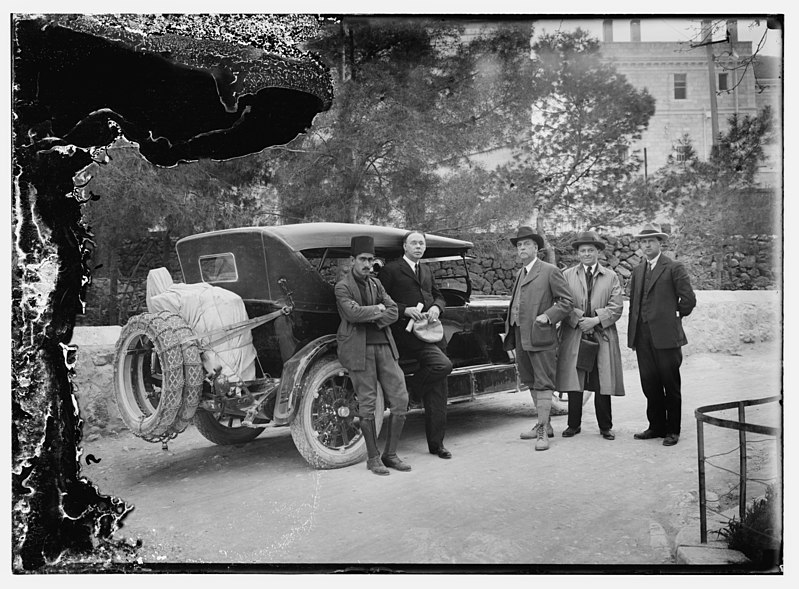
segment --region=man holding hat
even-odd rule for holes
[[[682,325],[682,318],[688,316],[697,303],[687,272],[681,263],[670,259],[661,253],[662,243],[667,237],[656,224],[647,224],[636,237],[645,256],[644,261],[633,270],[629,286],[630,302],[628,337],[628,346],[636,351],[642,389],[647,401],[648,429],[633,436],[637,439],[665,438],[662,445],[671,446],[678,444],[681,424],[681,387],[680,368],[682,360],[681,348],[687,341]]]
[[[504,350],[515,350],[516,363],[521,381],[528,386],[537,409],[538,423],[532,430],[521,435],[522,439],[537,439],[535,450],[545,450],[549,448],[547,429],[550,415],[552,396],[555,390],[556,362],[558,342],[556,327],[557,322],[567,317],[573,306],[572,297],[562,272],[555,266],[537,258],[538,249],[544,246],[543,238],[535,233],[530,226],[520,226],[515,237],[510,239],[523,266],[514,282],[512,297],[505,324]]]
[[[351,239],[351,269],[344,278],[335,285],[335,294],[341,321],[337,334],[338,356],[343,366],[348,369],[359,405],[360,426],[367,448],[367,469],[378,475],[389,475],[388,467],[401,471],[410,471],[411,467],[397,456],[396,450],[406,418],[408,398],[403,375],[397,361],[399,355],[389,327],[397,318],[397,305],[386,293],[379,280],[370,275],[374,262],[374,239],[370,236],[356,236]],[[375,416],[379,382],[390,413],[385,449],[382,458],[378,449]]]
[[[612,269],[604,267],[598,263],[598,253],[606,247],[595,232],[589,231],[580,234],[572,244],[579,258],[578,264],[566,270],[564,275],[574,300],[574,307],[568,317],[560,323],[560,344],[558,353],[556,386],[558,391],[568,392],[568,428],[562,432],[563,437],[571,437],[580,433],[584,390],[594,391],[594,407],[601,435],[608,440],[616,439],[612,429],[611,395],[624,396],[623,373],[620,347],[616,324],[622,314],[623,308],[622,288],[618,277]],[[583,337],[598,344],[597,356],[592,361],[593,368],[578,367],[578,356]]]
[[[388,293],[397,302],[399,318],[391,327],[402,359],[409,358],[416,360],[420,365],[409,382],[412,392],[422,398],[424,407],[426,439],[430,453],[444,459],[450,459],[452,454],[443,444],[446,428],[447,404],[448,393],[447,378],[453,367],[445,352],[446,343],[440,318],[446,307],[445,300],[436,286],[431,269],[420,262],[426,250],[426,241],[424,233],[417,231],[410,231],[405,234],[403,241],[404,256],[387,264],[380,272],[380,280]],[[414,328],[425,322],[425,331],[420,331]],[[411,331],[407,330],[410,320],[415,324]]]

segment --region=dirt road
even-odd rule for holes
[[[399,452],[414,471],[374,477],[362,464],[334,471],[313,471],[295,450],[288,428],[268,430],[253,442],[237,447],[216,447],[191,428],[170,443],[167,451],[127,434],[85,442],[83,456],[90,454],[102,461],[81,467],[102,493],[118,496],[135,506],[116,537],[142,539],[142,560],[153,563],[271,563],[388,564],[400,569],[402,564],[509,565],[527,568],[537,565],[659,565],[672,563],[671,542],[690,511],[696,512],[697,479],[696,406],[780,394],[780,352],[774,342],[752,345],[740,356],[696,353],[683,363],[683,430],[679,445],[667,448],[659,440],[637,441],[632,434],[645,428],[645,402],[635,369],[624,372],[627,396],[613,400],[615,442],[600,437],[591,402],[584,411],[582,433],[570,439],[561,438],[566,416],[552,418],[556,434],[549,451],[534,452],[533,442],[518,439],[535,421],[528,393],[508,394],[450,407],[446,444],[455,457],[446,461],[427,453],[422,413],[410,414]],[[737,432],[706,427],[705,444],[717,464],[737,468]],[[773,440],[755,443],[752,461],[767,477],[775,475],[779,463]],[[721,496],[734,487],[735,475],[708,467],[708,488]],[[780,407],[771,404],[747,411],[748,421],[776,426]]]

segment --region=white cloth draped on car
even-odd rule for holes
[[[149,312],[171,311],[180,315],[197,336],[216,331],[248,319],[243,300],[236,294],[228,290],[205,283],[192,284],[174,283],[167,268],[158,268],[149,271],[147,280],[146,301]],[[255,379],[255,369],[256,353],[253,343],[251,329],[244,328],[228,339],[214,344],[212,348],[204,350],[201,355],[205,370],[211,374],[218,368],[232,381],[246,381]],[[217,339],[225,334],[217,333],[211,340]]]

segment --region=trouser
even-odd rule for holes
[[[433,453],[442,447],[446,429],[446,420],[448,389],[447,378],[452,370],[452,363],[440,347],[435,344],[427,343],[424,347],[407,353],[403,352],[403,356],[415,358],[419,364],[419,368],[410,380],[411,387],[422,399],[424,407],[425,423],[425,432],[429,450]]]
[[[598,425],[601,430],[612,430],[611,398],[610,395],[602,395],[598,391],[594,393],[594,406]],[[584,395],[583,391],[568,391],[568,418],[567,422],[569,427],[576,428],[580,427],[582,417],[583,399]]]
[[[595,361],[593,369],[584,376],[584,389],[594,391],[594,407],[598,425],[601,430],[612,430],[611,395],[600,395],[600,383],[598,367],[598,362]],[[569,427],[577,428],[581,425],[584,391],[568,391],[568,418],[567,422]]]
[[[544,426],[549,422],[551,409],[552,395],[555,389],[555,378],[557,359],[557,348],[533,352],[524,350],[522,346],[522,338],[520,328],[516,324],[515,328],[515,352],[517,368],[521,382],[529,387],[538,417],[538,424]]]
[[[681,426],[681,379],[679,370],[682,362],[681,347],[661,349],[654,348],[648,323],[638,322],[635,340],[636,353],[642,390],[647,400],[647,417],[650,429],[659,435],[672,434],[679,434]]]
[[[555,377],[557,361],[557,348],[533,352],[524,350],[522,346],[520,329],[515,325],[515,356],[521,382],[529,387],[534,399],[537,398],[537,391],[546,391],[553,392],[555,388]]]
[[[359,406],[359,417],[366,419],[374,417],[376,409],[376,402],[379,382],[387,405],[393,415],[406,415],[408,405],[408,397],[403,374],[387,343],[374,345],[368,344],[366,348],[366,369],[359,371],[349,370],[349,375],[354,387]]]

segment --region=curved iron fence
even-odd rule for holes
[[[742,522],[746,508],[747,453],[746,438],[746,432],[774,436],[779,438],[781,434],[781,428],[747,423],[745,410],[747,406],[759,405],[782,401],[782,395],[765,398],[721,403],[700,407],[695,410],[695,417],[697,421],[697,432],[699,487],[700,521],[700,539],[702,543],[707,543],[707,502],[706,498],[704,428],[705,423],[724,428],[738,430],[739,434],[739,516]],[[738,408],[738,417],[737,421],[707,415],[707,413]]]

